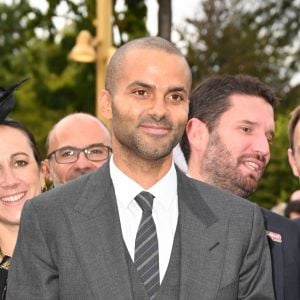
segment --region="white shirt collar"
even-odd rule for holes
[[[121,171],[115,164],[111,156],[110,163],[110,173],[114,186],[116,197],[121,202],[124,207],[128,208],[128,207],[134,199],[135,196],[145,189]],[[177,199],[177,175],[175,167],[173,162],[170,169],[164,177],[154,185],[150,188],[147,191],[153,194],[155,198],[160,199],[160,205],[162,205],[164,209],[168,209],[173,199]]]

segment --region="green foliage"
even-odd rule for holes
[[[68,54],[74,45],[78,32],[83,29],[88,29],[95,37],[96,0],[83,0],[75,2],[71,0],[47,0],[48,7],[44,10],[30,6],[29,0],[15,0],[9,5],[0,2],[0,47],[1,51],[0,60],[0,86],[6,88],[12,83],[25,77],[31,77],[26,83],[15,92],[17,100],[16,108],[11,116],[23,122],[32,130],[40,148],[44,154],[44,145],[48,131],[59,119],[72,112],[82,111],[94,114],[96,94],[95,87],[95,64],[82,64],[73,62],[68,59]],[[115,25],[118,29],[120,36],[130,39],[140,35],[147,35],[145,24],[147,11],[144,1],[125,1],[126,9],[122,12],[115,12]],[[63,18],[66,24],[63,29],[59,29],[55,24],[56,17]],[[62,11],[62,4],[66,8]],[[123,17],[123,22],[119,22]]]
[[[114,11],[115,26],[119,33],[120,42],[118,43],[121,45],[130,40],[143,36],[147,36],[148,34],[146,27],[147,8],[144,0],[125,0],[125,10],[118,12]]]

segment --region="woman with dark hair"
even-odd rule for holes
[[[10,263],[16,242],[19,228],[21,213],[25,202],[40,193],[45,184],[45,169],[42,163],[34,137],[30,131],[20,122],[6,118],[7,112],[3,113],[4,109],[3,102],[3,91],[0,90],[0,118],[0,147],[0,300],[5,299],[6,289],[6,282]],[[8,112],[13,108],[11,104]]]

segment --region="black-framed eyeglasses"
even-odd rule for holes
[[[57,163],[62,164],[66,164],[73,163],[77,161],[81,152],[83,152],[85,156],[88,160],[96,162],[101,161],[108,159],[113,149],[109,146],[100,143],[98,144],[94,144],[89,146],[85,148],[67,147],[63,147],[56,150],[47,155],[48,160],[49,159],[54,156],[55,159]]]

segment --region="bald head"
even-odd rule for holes
[[[75,148],[79,149],[91,147],[91,146],[101,144],[105,146],[111,146],[111,139],[109,131],[101,121],[92,115],[85,113],[74,113],[63,118],[56,124],[54,126],[50,132],[47,139],[46,148],[48,158],[46,162],[48,166],[49,177],[53,182],[55,186],[66,182],[96,169],[102,165],[105,161],[92,161],[87,158],[84,153],[80,153],[77,161],[70,163],[61,163],[57,162],[55,151],[64,148]]]
[[[60,141],[62,137],[68,139],[63,143],[67,145],[69,141],[75,146],[76,143],[82,145],[83,138],[87,139],[96,140],[101,140],[103,144],[111,145],[111,139],[109,131],[103,123],[98,119],[92,115],[85,113],[74,113],[65,117],[55,124],[49,133],[47,139],[46,143],[46,147],[47,155],[53,151],[58,147],[61,148],[63,141]]]
[[[187,62],[183,54],[170,42],[162,38],[158,37],[147,37],[133,40],[123,45],[119,48],[117,50],[111,58],[108,65],[106,75],[105,88],[113,95],[115,91],[115,85],[118,81],[123,72],[123,66],[124,60],[128,52],[132,50],[139,49],[152,49],[161,51],[181,57],[186,63],[187,71],[189,75],[190,86],[191,85],[192,79],[191,71]]]
[[[293,201],[300,200],[300,190],[297,190],[293,192],[290,197],[290,201]]]

